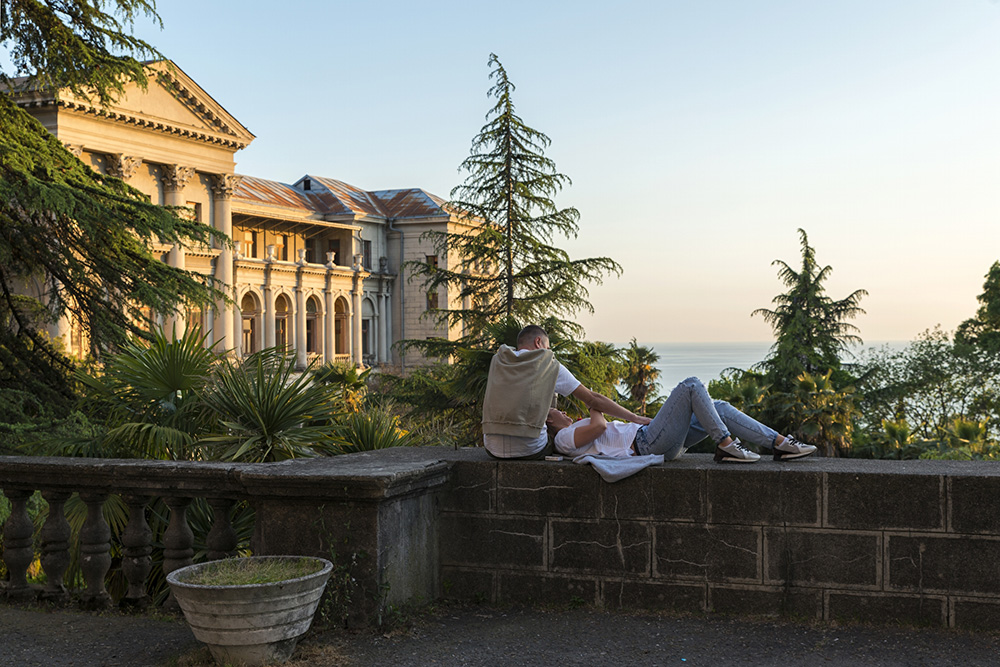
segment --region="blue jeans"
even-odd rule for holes
[[[702,382],[697,377],[690,377],[678,384],[671,393],[650,424],[641,427],[636,434],[635,447],[638,454],[662,454],[666,460],[676,459],[688,448],[709,435],[717,444],[728,437],[735,437],[743,441],[770,448],[778,436],[777,432],[746,415],[724,401],[713,401]]]

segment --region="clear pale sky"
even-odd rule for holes
[[[305,172],[331,177],[368,189],[419,187],[444,197],[465,177],[457,169],[489,109],[487,56],[497,52],[517,88],[515,101],[525,122],[552,137],[549,155],[574,182],[556,201],[581,211],[579,239],[564,243],[575,257],[609,255],[624,266],[624,274],[590,290],[596,313],[578,317],[593,341],[770,341],[770,328],[751,312],[783,290],[771,260],[799,261],[797,227],[805,228],[822,264],[833,265],[827,291],[837,299],[860,287],[870,292],[857,323],[865,340],[903,340],[939,323],[948,331],[973,314],[986,271],[1000,256],[1000,4],[992,0],[790,0],[508,1],[353,2],[160,0],[163,32],[142,21],[136,30],[174,61],[258,137],[237,156],[237,172],[291,183]]]

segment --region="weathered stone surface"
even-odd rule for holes
[[[441,562],[445,565],[460,565],[539,568],[545,567],[545,543],[546,523],[544,519],[515,517],[498,517],[479,515],[474,516],[450,514],[440,516]]]
[[[665,610],[693,613],[703,612],[706,607],[706,586],[702,584],[669,583],[659,581],[615,580],[602,581],[602,601],[605,606],[614,609],[632,609]]]
[[[551,525],[549,568],[554,571],[567,570],[583,572],[599,572],[605,574],[649,574],[652,542],[648,524],[628,521],[594,521],[552,520]]]
[[[769,615],[789,617],[805,620],[822,619],[823,607],[823,595],[821,590],[795,587],[753,586],[732,587],[710,585],[709,590],[709,611],[720,613],[738,615]]]
[[[934,626],[941,626],[947,623],[945,598],[928,596],[907,596],[876,594],[855,594],[834,592],[829,594],[828,605],[829,620],[846,620],[882,624],[896,624]]]
[[[826,488],[827,497],[826,526],[854,530],[884,529],[945,530],[943,481],[944,477],[934,475],[874,474],[853,474],[827,473]]]
[[[499,574],[499,599],[505,602],[557,604],[596,604],[597,600],[598,582],[594,579],[565,576],[555,576],[503,572]]]
[[[992,509],[1000,495],[1000,478],[994,477],[963,476],[949,478],[950,515],[949,529],[954,532],[1000,534],[1000,513]]]
[[[953,617],[954,627],[963,630],[979,630],[991,632],[1000,631],[1000,601],[960,599],[953,602]]]
[[[1000,594],[1000,539],[984,537],[924,535],[920,536],[888,535],[888,589],[897,590],[994,595]]]
[[[567,463],[511,461],[499,467],[497,483],[498,511],[503,514],[518,514],[540,516],[567,516],[596,519],[599,515],[601,478],[588,466]]]
[[[651,490],[653,498],[653,518],[660,521],[675,521],[704,522],[707,516],[706,497],[706,471],[702,469],[677,468],[678,460],[657,469],[650,469],[651,483]]]
[[[766,582],[773,584],[788,583],[792,585],[878,588],[881,583],[881,539],[878,533],[861,533],[799,529],[764,528],[766,555]]]
[[[752,527],[691,525],[676,523],[659,523],[655,525],[654,577],[667,578],[695,578],[718,582],[733,581],[761,582],[761,529]]]
[[[485,513],[495,511],[496,478],[498,465],[495,461],[460,461],[452,465],[449,483],[441,490],[440,507],[442,511],[475,512]]]
[[[442,594],[445,599],[464,600],[478,602],[494,601],[494,581],[497,574],[491,570],[477,570],[443,566],[441,570]]]
[[[777,470],[761,472],[721,467],[717,470],[710,470],[707,475],[709,522],[716,523],[751,525],[758,524],[819,526],[821,521],[822,475],[814,472]]]
[[[601,500],[601,514],[602,518],[619,519],[649,519],[655,516],[655,509],[653,489],[653,480],[660,478],[648,470],[611,484],[600,484]]]

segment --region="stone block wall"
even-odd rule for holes
[[[498,602],[586,603],[611,608],[640,608],[750,615],[781,615],[805,619],[854,620],[1000,630],[1000,515],[994,510],[1000,495],[1000,466],[989,462],[887,461],[812,459],[778,464],[767,460],[748,466],[714,464],[709,455],[689,455],[614,484],[604,483],[591,467],[570,463],[494,461],[477,449],[453,454],[450,481],[441,493],[439,522],[441,575],[444,596]]]

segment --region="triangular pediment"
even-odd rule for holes
[[[135,84],[130,84],[115,103],[104,109],[67,91],[61,95],[60,105],[86,111],[147,128],[190,137],[214,143],[223,143],[239,149],[245,147],[254,139],[254,135],[178,67],[169,61],[161,61],[149,65],[151,72],[147,89],[143,90]]]

